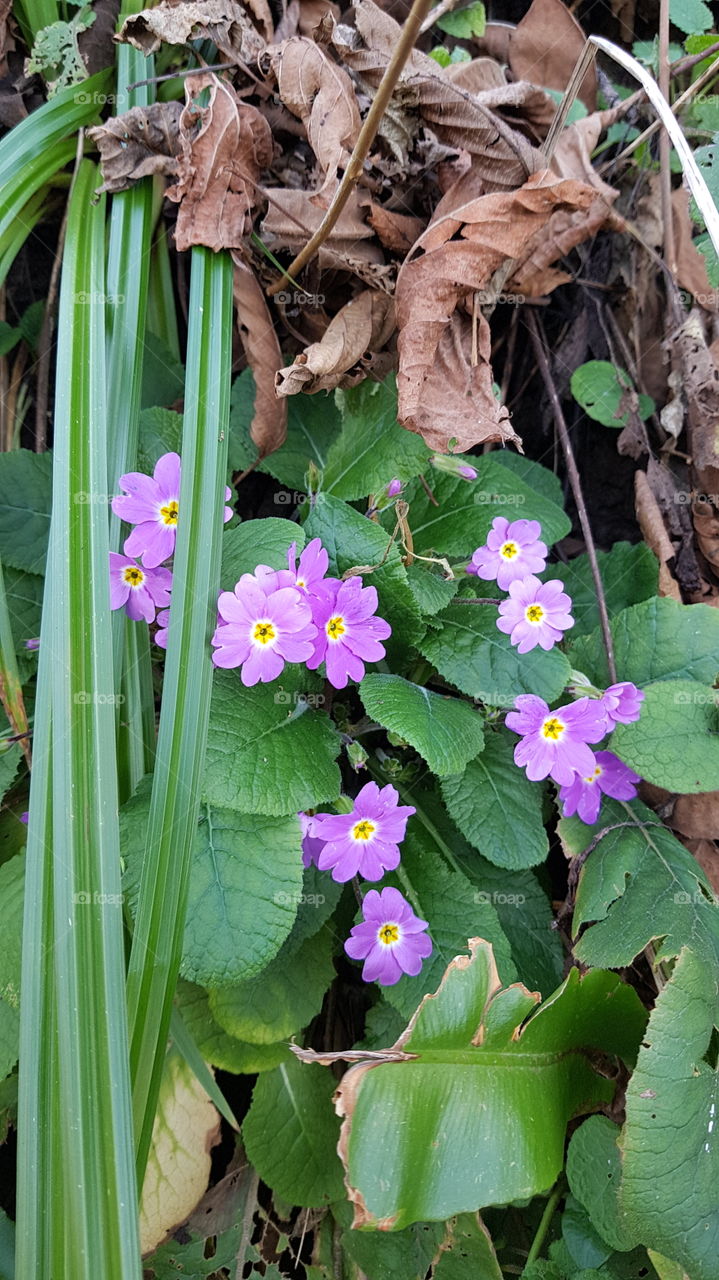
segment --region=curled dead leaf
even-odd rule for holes
[[[239,333],[255,384],[255,401],[250,433],[262,459],[274,452],[285,442],[287,430],[287,403],[277,398],[274,388],[275,374],[281,362],[281,351],[264,292],[254,272],[237,254],[233,254],[234,267],[233,282],[233,293]]]
[[[278,370],[275,385],[277,396],[285,397],[303,392],[310,393],[355,385],[366,376],[366,367],[373,354],[382,350],[394,330],[395,325],[393,300],[384,293],[366,290],[347,303],[331,321],[320,341],[306,348],[291,366]]]
[[[515,79],[562,91],[566,88],[577,61],[584,49],[586,41],[581,26],[562,0],[534,0],[518,27],[509,30],[492,23],[478,42],[480,49],[486,50],[500,61],[508,62]],[[591,112],[596,106],[597,83],[596,68],[592,66],[583,80],[578,96]]]
[[[156,174],[171,176],[176,174],[180,146],[178,127],[182,108],[180,103],[168,102],[133,108],[119,116],[110,118],[102,125],[87,130],[88,137],[99,149],[103,183],[98,192],[116,193],[127,189],[142,178]]]
[[[675,561],[675,549],[669,537],[659,506],[650,486],[645,472],[638,470],[635,474],[635,503],[637,519],[645,541],[659,562],[659,595],[682,601],[681,591],[670,567]]]
[[[323,177],[322,187],[334,182],[339,167],[345,167],[362,125],[352,83],[346,71],[330,59],[324,49],[309,39],[297,36],[270,50],[271,65],[277,80],[279,93],[283,103],[304,125],[309,143],[315,155]]]
[[[398,213],[372,201],[367,218],[368,223],[375,231],[383,246],[396,253],[406,256],[422,232],[424,224],[419,218]]]
[[[186,79],[186,103],[180,118],[180,140],[182,149],[177,170],[177,183],[166,191],[168,198],[180,204],[175,234],[177,249],[182,251],[200,243],[214,250],[238,248],[251,230],[251,216],[260,195],[258,184],[261,171],[271,163],[273,145],[269,126],[260,111],[239,99],[232,88],[210,72]],[[194,100],[206,87],[210,92],[209,106],[198,106]]]
[[[694,468],[700,470],[711,467],[719,467],[719,370],[706,343],[701,313],[695,307],[687,317],[673,339],[673,346],[679,357],[682,375],[682,389],[687,405],[688,428],[689,442]]]
[[[250,21],[244,8],[233,0],[182,0],[178,3],[162,0],[158,5],[127,17],[115,40],[129,43],[147,56],[158,51],[162,44],[181,45],[195,39],[208,39],[227,57],[233,60],[238,54],[244,62],[255,62],[265,47],[265,42]]]
[[[677,270],[677,279],[680,285],[694,296],[695,301],[706,311],[715,312],[719,309],[719,291],[712,286],[707,273],[706,260],[699,252],[693,240],[694,225],[689,214],[689,194],[686,188],[678,187],[671,193],[672,218],[675,240],[675,254]]]

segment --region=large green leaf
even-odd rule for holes
[[[334,1085],[332,1077],[317,1066],[307,1068],[294,1059],[261,1076],[255,1087],[251,1106],[243,1125],[243,1138],[248,1157],[265,1183],[290,1204],[306,1207],[322,1206],[343,1195],[342,1167],[336,1152],[339,1127],[331,1101]]]
[[[340,415],[333,395],[321,392],[313,395],[298,395],[288,398],[287,437],[283,445],[260,464],[258,469],[271,475],[288,489],[274,496],[278,507],[296,505],[306,488],[308,467],[310,463],[321,472],[325,467],[330,446],[337,434],[340,422]],[[232,388],[230,423],[229,458],[232,470],[241,471],[256,462],[258,451],[250,436],[250,427],[254,411],[255,387],[252,373],[248,368],[235,381]]]
[[[420,650],[444,677],[463,692],[491,706],[512,706],[517,695],[523,693],[534,693],[551,703],[559,696],[570,678],[570,665],[564,654],[556,647],[548,651],[537,648],[522,656],[496,625],[498,614],[495,605],[453,604],[431,622],[432,628],[419,643]]]
[[[711,685],[719,671],[719,614],[717,610],[703,604],[683,605],[671,599],[656,597],[623,610],[611,625],[618,680],[631,680],[641,686],[651,681],[670,679],[691,679]],[[573,666],[583,671],[600,685],[607,685],[610,679],[606,663],[606,656],[600,632],[594,632],[589,636],[579,638],[575,643],[570,640],[570,657]]]
[[[176,996],[176,1003],[186,1028],[205,1061],[224,1070],[237,1074],[254,1074],[273,1069],[291,1055],[286,1041],[259,1045],[243,1041],[229,1035],[214,1019],[210,1010],[208,993],[202,987],[180,980]]]
[[[621,1175],[621,1158],[617,1143],[620,1132],[619,1127],[605,1116],[591,1116],[575,1132],[570,1142],[567,1157],[567,1175],[573,1194],[588,1213],[595,1228],[610,1247],[616,1250],[629,1250],[638,1243],[638,1236],[627,1227],[619,1198]]]
[[[211,1013],[220,1026],[230,1035],[251,1044],[269,1045],[288,1038],[308,1024],[320,1009],[324,995],[334,975],[331,953],[332,936],[326,927],[296,949],[286,945],[275,959],[258,977],[236,985],[212,990],[209,995]]]
[[[394,375],[390,375],[382,384],[367,379],[356,388],[337,394],[342,417],[342,429],[329,450],[324,477],[324,490],[346,500],[360,499],[379,492],[395,477],[405,482],[420,474],[427,467],[430,452],[420,436],[400,426],[397,421],[397,393]]]
[[[518,477],[535,493],[539,494],[545,499],[560,508],[564,506],[564,495],[561,479],[551,470],[528,457],[505,448],[492,450],[492,459]]]
[[[287,555],[290,545],[295,541],[299,555],[305,544],[305,534],[301,527],[286,519],[271,517],[246,521],[225,532],[222,545],[221,585],[223,590],[232,591],[242,575],[246,573],[254,573],[260,563],[275,569],[286,569],[288,565]]]
[[[466,703],[456,698],[439,695],[397,676],[373,673],[366,676],[360,687],[360,694],[367,713],[380,724],[403,738],[421,754],[431,770],[440,776],[459,772],[482,748],[484,739],[482,718]]]
[[[344,1199],[332,1205],[333,1216],[342,1227],[342,1249],[363,1274],[372,1280],[423,1280],[430,1272],[431,1264],[447,1234],[445,1224],[417,1223],[402,1231],[391,1233],[351,1230],[352,1206]]]
[[[520,986],[501,989],[489,943],[475,938],[469,959],[459,958],[450,964],[435,997],[423,1001],[401,1039],[381,1058],[352,1067],[342,1079],[337,1105],[345,1117],[341,1149],[356,1210],[355,1224],[398,1230],[414,1221],[444,1219],[455,1214],[531,1196],[549,1188],[562,1167],[566,1124],[576,1112],[590,1110],[612,1099],[613,1084],[595,1073],[583,1052],[593,1047],[632,1061],[646,1018],[636,994],[615,975],[596,969],[581,978],[574,968],[564,984],[521,1026],[539,999]],[[506,1134],[512,1134],[509,1159]]]
[[[214,678],[203,791],[206,799],[216,806],[276,816],[293,813],[337,799],[342,781],[335,761],[341,742],[325,712],[314,709],[324,696],[316,692],[318,679],[303,669],[286,668],[282,676],[272,683],[245,689],[236,671],[217,671]]]
[[[448,473],[436,473],[431,478],[431,487],[437,506],[418,484],[412,493],[409,518],[416,550],[424,555],[433,550],[440,555],[470,558],[475,548],[483,543],[494,519],[501,515],[510,520],[531,519],[540,521],[544,541],[550,545],[569,534],[571,523],[562,509],[490,455],[471,459],[478,474],[476,480],[468,481]]]
[[[708,972],[701,957],[688,948],[681,951],[674,972],[658,996],[627,1091],[626,1121],[620,1141],[623,1175],[619,1199],[629,1227],[653,1247],[681,1264],[693,1280],[716,1280],[719,1251],[719,1205],[716,1198],[719,1179],[719,1131],[717,1124],[719,1089],[715,1050],[710,1050],[717,1014],[717,978]]]
[[[307,541],[318,536],[328,551],[330,563],[329,572],[341,576],[351,568],[377,566],[363,576],[364,584],[377,588],[379,602],[378,614],[386,619],[392,627],[392,636],[386,643],[388,654],[406,660],[407,648],[416,641],[422,630],[420,614],[407,580],[407,574],[396,545],[390,545],[386,531],[331,494],[325,494],[311,512],[304,526]]]
[[[17,1063],[20,1019],[20,980],[25,858],[23,854],[18,854],[0,867],[0,898],[3,904],[3,944],[0,953],[0,1081],[6,1077]]]
[[[611,738],[610,746],[617,756],[648,781],[674,792],[693,793],[715,790],[719,777],[719,692],[690,680],[667,680],[646,686],[640,719],[631,724],[619,724]]]
[[[559,825],[565,850],[576,856],[607,829],[581,868],[572,923],[575,936],[586,926],[573,950],[580,963],[618,968],[628,967],[650,942],[657,945],[658,959],[675,957],[683,945],[690,943],[714,966],[719,956],[719,918],[712,889],[691,853],[657,820],[653,812],[635,800],[630,808],[605,798],[601,817],[597,825],[589,828],[575,818],[562,820]]]
[[[648,599],[656,594],[658,581],[658,561],[645,543],[632,544],[618,541],[609,552],[596,552],[609,616],[613,618],[624,609]],[[601,625],[596,592],[588,555],[581,555],[558,567],[566,589],[572,600],[572,613],[576,623],[570,635],[572,640],[588,633]]]
[[[460,586],[460,579],[447,579],[416,561],[406,570],[411,591],[420,610],[423,614],[431,616],[439,612],[449,604]]]
[[[218,808],[202,803],[192,857],[181,969],[183,977],[209,986],[243,981],[260,972],[279,951],[292,928],[302,890],[301,833],[296,817],[270,817]],[[122,810],[122,849],[127,865],[125,885],[134,909],[140,879],[150,802],[150,785],[144,784]]]
[[[170,409],[154,406],[142,410],[139,417],[138,469],[151,475],[159,458],[168,452],[181,452],[182,434],[182,415]]]
[[[4,563],[26,573],[44,574],[49,531],[52,490],[52,455],[48,453],[37,454],[23,449],[0,454],[0,555]],[[77,489],[71,496],[74,503],[78,504],[98,502],[98,496]]]
[[[469,763],[462,774],[443,780],[442,793],[449,812],[464,836],[476,849],[497,866],[518,869],[534,866],[545,860],[549,847],[542,816],[542,788],[528,780],[525,773],[514,764],[513,755],[515,741],[504,731],[488,734],[484,752]]]

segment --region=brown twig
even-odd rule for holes
[[[341,182],[323,219],[313,236],[295,258],[281,278],[268,289],[268,296],[272,296],[283,288],[287,275],[297,275],[315,255],[337,222],[344,207],[361,174],[367,156],[404,65],[411,52],[423,21],[431,7],[432,0],[413,0],[412,8],[403,27],[393,55],[385,70],[370,109],[360,131]]]
[[[581,486],[581,482],[560,400],[551,371],[538,321],[534,313],[527,311],[527,324],[542,378],[552,406],[558,433],[586,547],[596,593],[602,635],[611,682],[615,684],[617,677],[612,638],[605,596],[593,537]]]
[[[671,160],[671,141],[665,128],[660,133],[659,149],[660,171],[660,186],[663,226],[663,237],[664,257],[672,277],[676,276],[677,265],[671,201],[672,187]],[[670,95],[669,32],[669,0],[660,0],[659,33],[659,87],[668,103]]]

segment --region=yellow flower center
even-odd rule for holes
[[[129,566],[124,569],[123,574],[124,581],[132,587],[136,588],[142,585],[144,581],[144,575],[138,567],[133,566]]]
[[[360,841],[366,841],[371,838],[376,829],[376,825],[368,820],[362,820],[356,823],[352,830],[352,835],[355,840]]]
[[[380,927],[377,937],[379,942],[385,945],[390,946],[399,941],[399,926],[394,923],[387,923]]]
[[[268,621],[263,620],[256,623],[254,627],[252,637],[254,642],[260,645],[267,645],[276,639],[276,631],[274,626]]]
[[[547,739],[558,741],[562,736],[566,729],[566,725],[553,715],[544,721],[541,730],[542,735]]]
[[[170,526],[176,526],[178,517],[179,506],[177,500],[173,500],[160,508],[160,515],[165,525]]]
[[[297,577],[296,584],[299,588],[305,588],[306,586],[306,582],[304,579],[298,578]]]
[[[546,613],[540,604],[532,604],[527,607],[525,611],[525,617],[528,622],[534,624],[540,623]]]
[[[326,625],[326,633],[330,641],[338,641],[342,634],[344,634],[346,629],[344,624],[344,620],[342,616],[337,616],[330,618]]]
[[[500,548],[500,555],[507,560],[511,560],[519,554],[519,549],[516,543],[507,540]]]
[[[584,781],[588,783],[594,783],[601,774],[602,772],[602,766],[597,765],[592,775],[584,778]]]

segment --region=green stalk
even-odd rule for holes
[[[23,1076],[27,1078],[20,1110],[22,1127],[19,1144],[20,1217],[18,1279],[95,1280],[100,1266],[104,1280],[141,1280],[124,997],[124,969],[108,562],[106,439],[105,332],[103,304],[78,300],[104,295],[104,202],[92,203],[99,176],[94,164],[81,163],[70,196],[59,308],[53,502],[44,623],[36,727],[41,753],[34,772],[28,852],[28,883],[40,890],[41,945],[28,954],[36,929],[25,938],[23,979],[30,982],[29,1010],[23,993]],[[48,1043],[56,1054],[51,1077],[42,1061]],[[29,1188],[31,1165],[36,1170],[37,1186]],[[28,918],[39,906],[30,895]],[[45,829],[52,796],[52,826]]]
[[[182,451],[182,478],[169,633],[156,760],[143,868],[128,976],[128,1010],[138,1177],[141,1183],[149,1149],[182,948],[190,864],[198,817],[210,702],[212,670],[209,641],[216,622],[229,409],[232,320],[232,266],[229,255],[196,247],[192,252],[186,390]]]
[[[16,734],[23,735],[21,745],[29,765],[31,763],[28,735],[28,722],[17,664],[15,645],[7,602],[1,559],[0,562],[0,698],[12,728]]]

